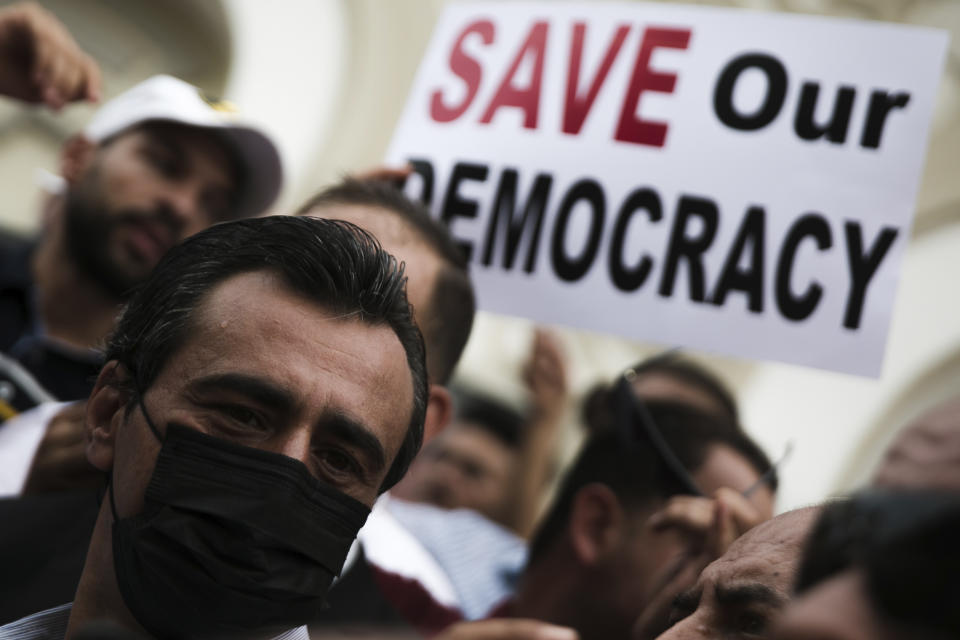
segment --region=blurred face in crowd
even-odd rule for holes
[[[679,527],[659,528],[650,526],[649,519],[663,504],[643,509],[626,511],[627,521],[615,550],[609,557],[607,570],[601,581],[605,593],[597,596],[616,601],[615,610],[610,612],[611,618],[619,618],[611,629],[611,636],[626,637],[640,614],[684,569],[691,559],[690,550],[701,542]],[[753,485],[760,476],[743,456],[726,445],[713,445],[701,466],[692,476],[705,495],[714,495],[722,486],[742,493]],[[765,485],[750,495],[750,501],[764,519],[772,516],[773,494]]]
[[[181,240],[213,224],[233,217],[239,184],[233,158],[212,132],[172,123],[153,122],[138,126],[98,145],[79,139],[67,146],[64,173],[69,183],[65,207],[66,240],[68,249],[77,264],[109,293],[118,297],[145,278],[168,249]]]
[[[426,445],[411,467],[407,476],[393,492],[398,497],[408,500],[433,504],[442,508],[466,508],[476,510],[494,520],[503,522],[511,488],[511,481],[517,460],[517,452],[481,426],[462,421],[456,421]]]
[[[881,620],[870,604],[862,572],[851,569],[833,576],[805,593],[789,606],[785,614],[772,635],[776,640],[900,640],[917,639],[936,640],[937,636],[897,628],[889,621]]]
[[[671,614],[672,627],[658,637],[662,640],[750,639],[768,637],[771,625],[787,604],[794,582],[804,540],[812,525],[818,509],[812,508],[789,512],[755,527],[734,542],[723,556],[706,567],[695,585],[676,598]]]
[[[887,451],[875,475],[873,486],[891,488],[935,489],[954,490],[960,489],[960,399],[954,399],[928,412],[902,430]]]

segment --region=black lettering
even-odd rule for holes
[[[435,176],[432,164],[428,160],[411,158],[408,162],[412,169],[412,172],[420,176],[422,187],[419,196],[415,196],[408,194],[412,199],[420,201],[428,208],[430,208],[432,201]],[[409,179],[406,179],[404,186],[409,183]]]
[[[710,247],[716,232],[719,214],[715,203],[707,199],[687,195],[680,197],[671,233],[664,270],[659,289],[659,296],[668,297],[672,295],[679,263],[682,258],[687,259],[690,285],[690,299],[702,303],[705,298],[704,273],[702,254]],[[702,221],[703,229],[696,237],[687,237],[687,224],[694,218],[698,218]]]
[[[785,98],[787,86],[787,73],[785,68],[776,58],[765,54],[754,53],[741,55],[730,62],[721,73],[714,91],[714,110],[720,120],[729,127],[745,131],[751,131],[763,128],[772,122],[780,112]],[[741,114],[736,111],[733,104],[733,93],[737,82],[742,72],[755,67],[762,71],[767,79],[767,90],[762,106],[753,114]]]
[[[613,233],[609,257],[609,266],[611,278],[616,287],[625,292],[631,292],[641,287],[648,276],[652,266],[652,259],[644,254],[634,268],[628,268],[624,263],[624,248],[629,223],[635,213],[642,210],[647,212],[651,221],[656,222],[662,219],[662,208],[660,198],[656,192],[648,188],[641,188],[630,193],[619,210]]]
[[[892,245],[898,234],[898,230],[890,227],[884,227],[868,253],[864,255],[862,233],[859,223],[848,221],[845,226],[848,261],[851,279],[851,287],[847,300],[843,326],[849,329],[858,329],[860,322],[867,288],[880,263]]]
[[[856,93],[855,87],[843,86],[838,89],[831,114],[826,124],[820,125],[815,122],[816,107],[820,88],[818,83],[812,82],[807,82],[802,85],[800,100],[794,123],[794,130],[802,140],[816,140],[825,136],[828,141],[839,145],[845,141],[851,116]]]
[[[503,253],[503,267],[507,270],[512,269],[524,232],[532,225],[524,269],[528,274],[533,271],[537,257],[543,218],[553,178],[548,174],[538,174],[524,206],[522,215],[518,221],[515,217],[518,172],[514,169],[505,169],[501,176],[488,226],[482,263],[487,266],[491,265],[495,246],[498,236],[505,237],[505,247]],[[501,221],[505,218],[504,232],[498,234]]]
[[[723,305],[727,295],[732,290],[738,290],[747,293],[749,311],[757,313],[763,312],[764,247],[765,229],[765,210],[758,206],[753,206],[747,211],[724,265],[713,298],[713,304]],[[751,247],[748,266],[744,269],[739,268],[748,242]]]
[[[829,225],[824,217],[815,213],[809,213],[800,217],[791,227],[781,248],[776,271],[776,296],[777,305],[782,315],[789,320],[798,321],[804,320],[813,313],[823,294],[823,287],[814,280],[801,296],[796,296],[792,293],[790,281],[797,250],[801,242],[808,236],[814,239],[820,252],[832,247],[832,236]]]
[[[441,212],[441,221],[451,229],[453,220],[458,217],[471,218],[476,218],[479,204],[475,201],[462,198],[459,194],[460,183],[464,181],[475,181],[482,182],[486,180],[489,170],[486,165],[459,162],[454,165],[445,195]],[[457,243],[463,251],[468,261],[472,258],[473,243],[458,239]]]
[[[909,102],[910,94],[906,93],[889,94],[885,91],[877,90],[872,93],[861,141],[861,145],[866,148],[879,148],[880,142],[887,117],[894,108],[904,108]]]
[[[605,214],[605,200],[602,188],[595,180],[583,179],[573,185],[563,198],[553,230],[551,255],[554,270],[561,279],[571,282],[578,280],[586,274],[595,259],[599,246]],[[564,249],[567,228],[574,206],[582,199],[590,204],[591,217],[590,234],[584,250],[579,257],[569,258]]]

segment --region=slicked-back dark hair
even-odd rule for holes
[[[347,205],[359,205],[379,208],[398,216],[419,239],[441,259],[442,265],[428,299],[428,309],[421,310],[420,325],[427,347],[428,369],[432,383],[445,384],[450,378],[469,337],[476,309],[475,295],[468,273],[467,259],[460,247],[453,240],[446,226],[434,219],[422,204],[409,198],[393,183],[382,180],[361,180],[346,178],[341,182],[313,196],[297,210],[296,215],[310,215],[315,209]]]
[[[533,538],[530,548],[530,563],[535,563],[567,527],[575,495],[588,484],[600,483],[610,488],[625,508],[639,509],[687,492],[686,488],[664,462],[639,424],[631,424],[631,433],[623,434],[613,422],[600,426],[588,437],[576,459],[567,472],[552,505]],[[656,429],[682,465],[691,475],[701,467],[713,445],[726,445],[744,457],[760,476],[770,469],[771,463],[761,449],[735,424],[682,403],[659,401],[645,403]]]
[[[427,388],[424,344],[405,294],[405,278],[395,259],[383,250],[371,235],[347,222],[282,216],[233,221],[214,226],[191,237],[169,251],[131,297],[108,344],[105,359],[118,361],[128,368],[139,392],[146,392],[171,356],[185,343],[193,326],[194,315],[212,290],[231,276],[264,270],[278,275],[290,290],[334,314],[348,315],[371,325],[388,325],[402,343],[413,382],[413,408],[407,433],[380,490],[384,491],[399,481],[422,444]]]

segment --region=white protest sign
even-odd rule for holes
[[[414,162],[418,174],[407,184],[410,194],[425,199],[469,253],[481,309],[658,342],[869,375],[880,373],[903,250],[906,244],[948,37],[933,29],[783,14],[644,4],[488,3],[450,5],[438,23],[387,155],[388,163]]]

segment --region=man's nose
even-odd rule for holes
[[[311,437],[309,428],[285,430],[277,433],[267,440],[258,445],[259,449],[281,454],[300,461],[309,466],[311,458]]]

